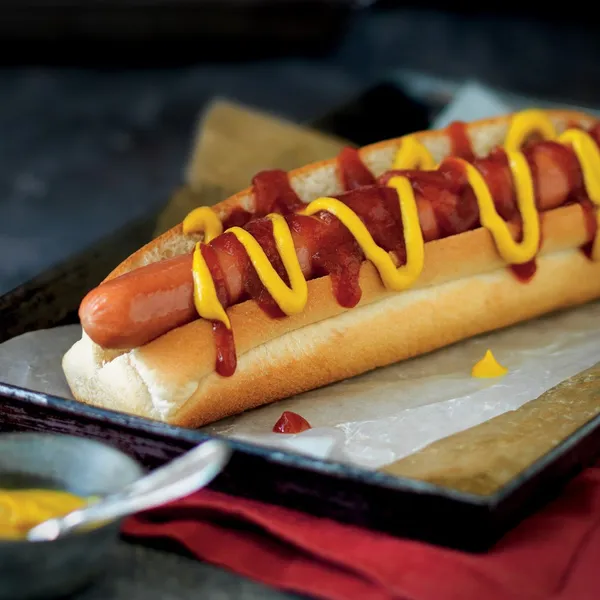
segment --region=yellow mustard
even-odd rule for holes
[[[297,314],[303,310],[306,304],[308,295],[307,283],[303,275],[296,253],[291,233],[286,221],[282,215],[276,214],[271,214],[266,217],[272,221],[274,240],[290,281],[291,286],[289,289],[273,267],[262,248],[253,236],[245,230],[239,227],[228,228],[227,232],[232,233],[244,247],[262,283],[270,294],[277,302],[282,311],[287,315]]]
[[[596,206],[597,232],[600,232],[600,153],[596,144],[589,134],[581,130],[572,129],[566,131],[559,137],[559,141],[564,144],[570,144],[578,159],[581,166],[584,182],[587,194],[591,202]],[[592,247],[592,260],[600,260],[600,235],[597,234]]]
[[[472,369],[472,376],[478,378],[494,378],[504,376],[508,371],[508,369],[498,363],[492,352],[488,348],[483,358],[474,365]]]
[[[392,169],[396,170],[411,169],[430,170],[435,168],[436,164],[432,156],[425,146],[414,137],[409,135],[403,138],[399,149],[395,156]]]
[[[229,330],[231,327],[227,313],[219,301],[215,286],[209,269],[202,255],[200,241],[195,246],[192,264],[192,271],[194,286],[194,299],[195,307],[201,317],[205,319],[222,322]]]
[[[222,222],[214,211],[209,207],[198,207],[189,213],[184,220],[182,225],[184,234],[197,233],[204,232],[204,242],[207,243],[222,233],[223,229]]]
[[[408,179],[399,176],[391,179],[389,185],[397,190],[403,222],[407,253],[407,259],[406,264],[398,268],[389,253],[375,243],[367,228],[357,215],[349,207],[338,200],[331,198],[321,198],[311,203],[306,210],[305,214],[311,215],[321,211],[329,212],[338,218],[354,236],[367,260],[371,261],[379,272],[385,286],[396,291],[400,291],[411,286],[421,273],[424,262],[424,246],[414,194],[412,187]]]
[[[62,516],[85,505],[87,500],[76,495],[64,491],[45,489],[29,489],[19,490],[0,490],[0,539],[20,539],[24,538],[28,530],[45,520]]]
[[[518,152],[529,135],[535,133],[539,133],[546,141],[551,141],[556,139],[556,132],[552,123],[547,114],[540,110],[534,109],[529,109],[520,112],[513,116],[504,144],[504,149],[510,152]]]
[[[539,222],[531,174],[524,156],[517,152],[507,152],[510,167],[516,188],[517,204],[522,218],[523,228],[523,238],[521,243],[515,242],[507,224],[498,213],[488,187],[482,175],[474,166],[461,159],[455,159],[463,163],[467,177],[475,195],[480,213],[480,222],[492,235],[502,258],[509,264],[520,264],[530,261],[536,254],[538,249],[540,236]]]
[[[461,161],[479,207],[481,223],[491,234],[501,257],[509,264],[523,264],[533,259],[537,254],[541,236],[532,175],[526,160],[519,148],[531,132],[538,132],[548,139],[571,145],[581,164],[586,188],[592,202],[600,208],[600,153],[595,143],[587,133],[572,128],[558,137],[550,119],[540,110],[527,110],[514,116],[505,141],[505,148],[516,192],[517,204],[522,221],[523,233],[521,242],[515,241],[506,223],[497,212],[489,189],[484,179],[475,167],[462,159],[454,159]],[[409,180],[402,176],[391,177],[387,185],[396,189],[403,221],[407,259],[405,264],[398,268],[389,253],[375,243],[371,235],[356,213],[337,199],[323,196],[310,203],[301,213],[310,216],[320,211],[327,211],[336,216],[348,229],[355,238],[366,258],[374,264],[387,288],[400,291],[412,286],[420,275],[424,265],[424,245],[414,193]],[[281,215],[268,215],[273,222],[274,237],[291,285],[287,286],[273,268],[259,244],[246,230],[236,227],[228,229],[243,244],[262,283],[285,314],[297,314],[305,308],[307,300],[307,289],[287,223]],[[194,301],[200,317],[221,322],[230,328],[229,319],[218,299],[214,283],[197,243],[193,259]],[[420,168],[433,168],[434,161],[427,149],[413,137],[408,136],[403,140],[393,163],[393,169]],[[204,226],[211,225],[213,233],[219,230],[217,225],[205,210],[189,218],[188,227],[200,223]],[[596,237],[593,258],[600,259],[600,243]]]

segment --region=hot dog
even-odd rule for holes
[[[171,330],[199,318],[193,300],[192,255],[186,254],[140,268],[101,285],[84,298],[79,313],[83,327],[94,342],[106,348],[127,349],[143,345]],[[404,175],[410,177],[414,185],[420,225],[425,243],[475,228],[479,218],[477,203],[460,172],[451,168],[449,161],[436,172],[390,171],[378,180],[385,185],[393,176]],[[576,157],[571,149],[554,142],[538,142],[526,153],[533,172],[539,211],[547,211],[564,204],[571,193],[582,185]],[[230,238],[220,237],[210,243],[215,262],[224,275],[225,292],[222,303],[226,308],[249,296],[244,287],[245,272],[251,269],[245,251]],[[395,233],[401,232],[401,221],[393,218],[386,206],[396,204],[392,188],[366,184],[336,197],[355,211],[373,232],[378,230],[383,239],[385,224],[376,223],[369,213],[386,211]],[[319,218],[293,215],[287,218],[296,252],[304,276],[308,281],[318,272],[313,258],[330,233]],[[495,153],[492,157],[473,161],[490,187],[499,214],[508,221],[518,216],[514,198],[514,187],[504,153]],[[277,265],[280,276],[284,276],[284,271],[272,241],[272,229],[268,220],[261,218],[249,222],[246,228],[254,237],[269,245],[269,258]],[[352,244],[352,239],[348,231],[342,228],[337,233],[340,244]],[[279,317],[276,306],[269,309]]]
[[[183,224],[135,253],[82,301],[80,313],[84,336],[66,355],[62,365],[76,399],[186,426],[197,426],[258,405],[437,348],[460,339],[600,296],[600,264],[596,242],[600,191],[600,125],[591,117],[573,112],[527,111],[504,118],[469,124],[454,123],[445,131],[420,133],[359,150],[345,149],[336,159],[287,174],[275,170],[255,176],[252,188],[211,209],[192,215]],[[456,307],[453,286],[470,290],[468,299]],[[398,324],[393,318],[403,304],[412,321]],[[425,321],[432,310],[444,313],[436,327]],[[497,310],[484,309],[494,298],[501,298]],[[467,305],[478,314],[459,319]],[[388,322],[377,309],[386,305],[390,316]],[[342,338],[335,348],[330,342],[339,334]],[[560,264],[561,277],[550,274]]]

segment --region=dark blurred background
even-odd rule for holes
[[[294,0],[153,0],[95,0],[64,2],[45,0],[4,0],[0,5],[0,201],[2,209],[0,224],[0,294],[102,237],[124,223],[159,208],[180,181],[197,113],[213,96],[226,96],[302,123],[317,120],[326,129],[333,123],[327,115],[349,102],[364,108],[360,95],[373,86],[387,80],[386,108],[400,107],[392,121],[393,110],[347,111],[342,131],[380,137],[402,134],[403,127],[420,126],[436,106],[447,102],[457,84],[473,79],[506,91],[541,99],[600,108],[600,41],[597,12],[582,2],[550,3],[500,2],[448,8],[447,3],[343,0],[301,2]],[[405,103],[406,81],[424,75],[436,90]]]

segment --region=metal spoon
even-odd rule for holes
[[[50,519],[39,524],[28,531],[27,541],[51,541],[81,527],[96,523],[110,521],[161,505],[183,497],[205,486],[213,480],[229,461],[231,450],[224,442],[212,440],[202,444],[164,466],[139,479],[118,492],[105,497],[99,501],[88,505],[59,518]]]

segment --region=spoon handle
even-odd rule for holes
[[[165,486],[179,497],[183,496],[206,485],[222,470],[229,460],[231,452],[228,446],[223,442],[215,440],[211,440],[200,445],[125,487],[113,497],[134,499],[164,493]],[[177,486],[181,487],[182,493],[178,493]],[[148,500],[151,506],[152,501]]]
[[[112,520],[158,506],[181,498],[207,485],[224,467],[230,458],[231,450],[223,441],[212,440],[202,444],[122,489],[117,493],[104,498],[98,502],[72,512],[61,518],[49,520],[29,531],[28,539],[48,539],[49,535],[56,537],[78,527],[84,523],[93,523]]]

